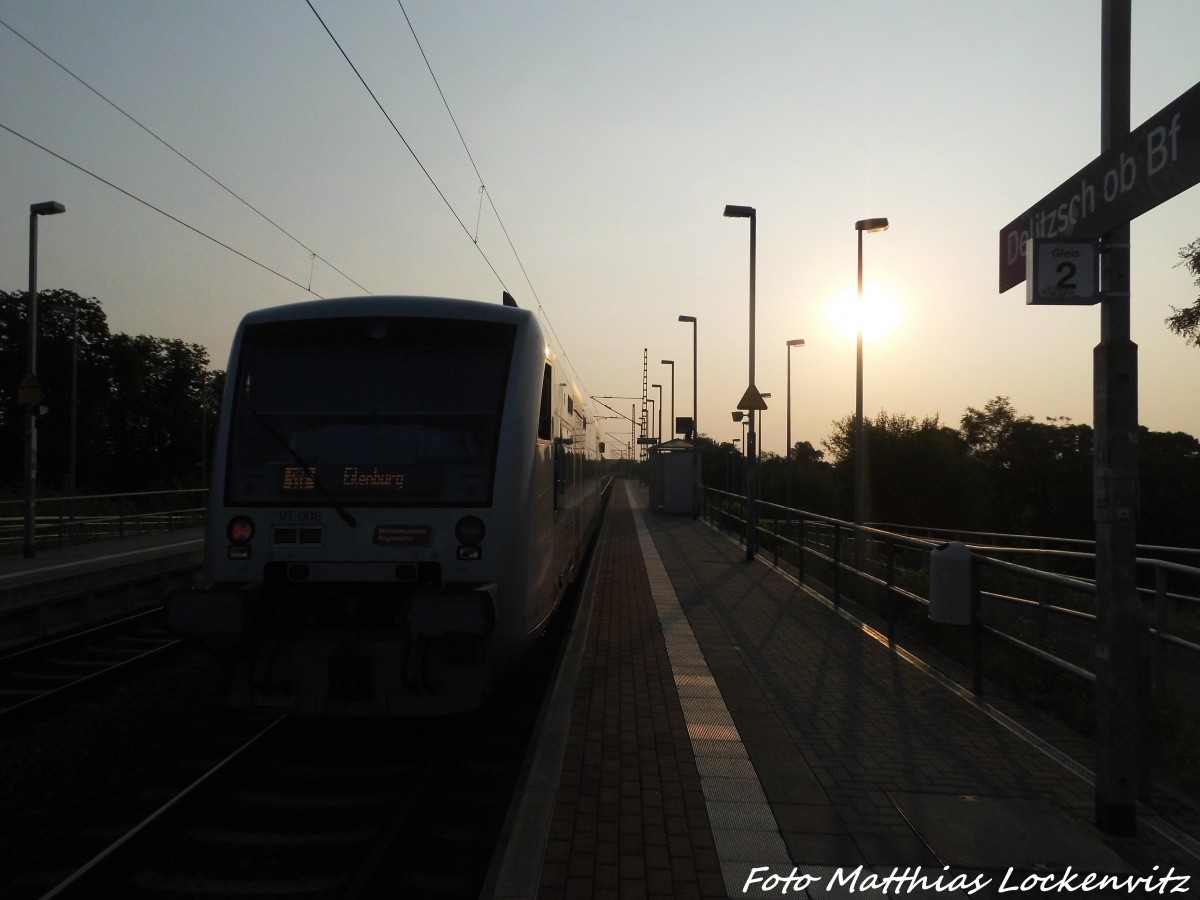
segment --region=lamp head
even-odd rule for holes
[[[661,360],[661,364],[665,365],[669,365],[673,366],[674,364],[674,360],[670,360],[664,359],[665,360]]]
[[[796,346],[801,347],[805,345],[805,339],[795,339],[793,340],[788,340],[786,344],[790,347]]]
[[[695,316],[682,315],[678,316],[678,321],[683,322],[687,322],[694,323],[697,321]]]
[[[863,232],[875,232],[887,230],[889,227],[889,220],[885,217],[867,219],[856,221],[855,226],[856,230]]]
[[[39,216],[65,213],[65,206],[59,202],[51,201],[39,203],[30,205],[30,214]]]
[[[723,216],[728,217],[753,218],[756,212],[755,208],[748,206],[727,205],[724,210]]]

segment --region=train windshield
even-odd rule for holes
[[[491,504],[500,422],[516,330],[515,325],[443,319],[382,317],[304,320],[248,326],[244,332],[237,373],[226,480],[226,501],[232,504],[485,506]]]

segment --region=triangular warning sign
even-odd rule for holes
[[[765,410],[768,408],[764,399],[761,394],[752,383],[746,390],[741,399],[737,405],[737,409],[750,411],[755,410]]]

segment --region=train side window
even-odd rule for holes
[[[552,372],[551,365],[546,363],[544,370],[538,425],[538,439],[549,441],[552,437]]]

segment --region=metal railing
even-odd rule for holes
[[[1087,667],[1095,652],[1095,582],[1090,578],[1050,570],[1052,564],[1063,560],[1077,568],[1083,562],[1094,561],[1094,554],[1081,549],[1091,542],[1065,539],[1056,547],[1044,546],[1055,539],[1025,538],[1042,546],[1012,546],[1015,536],[975,532],[940,532],[948,538],[971,537],[976,611],[967,649],[954,626],[939,626],[928,621],[930,556],[948,542],[870,525],[862,528],[868,548],[864,570],[855,567],[853,547],[859,530],[854,523],[760,501],[757,544],[761,554],[770,554],[777,566],[781,558],[795,569],[802,583],[816,565],[835,608],[851,597],[845,590],[845,577],[856,578],[855,605],[875,612],[885,620],[888,642],[893,645],[900,618],[922,639],[929,639],[940,650],[957,643],[958,656],[969,656],[973,691],[983,692],[984,638],[1091,685],[1097,676]],[[1144,555],[1136,560],[1148,583],[1138,590],[1146,606],[1153,684],[1156,691],[1191,692],[1200,669],[1200,568]],[[726,530],[737,530],[743,541],[746,525],[743,496],[705,487],[704,514],[709,523]],[[1168,552],[1173,556],[1200,556],[1200,549],[1138,546],[1140,552]],[[1021,553],[1040,565],[1032,567],[997,557]],[[980,538],[1002,538],[1006,543],[983,543]]]
[[[58,547],[101,540],[120,539],[145,534],[166,533],[203,524],[207,509],[208,489],[195,488],[161,491],[38,498],[35,525],[35,545],[39,548]],[[22,501],[0,501],[0,556],[20,553],[23,548],[23,532]]]

